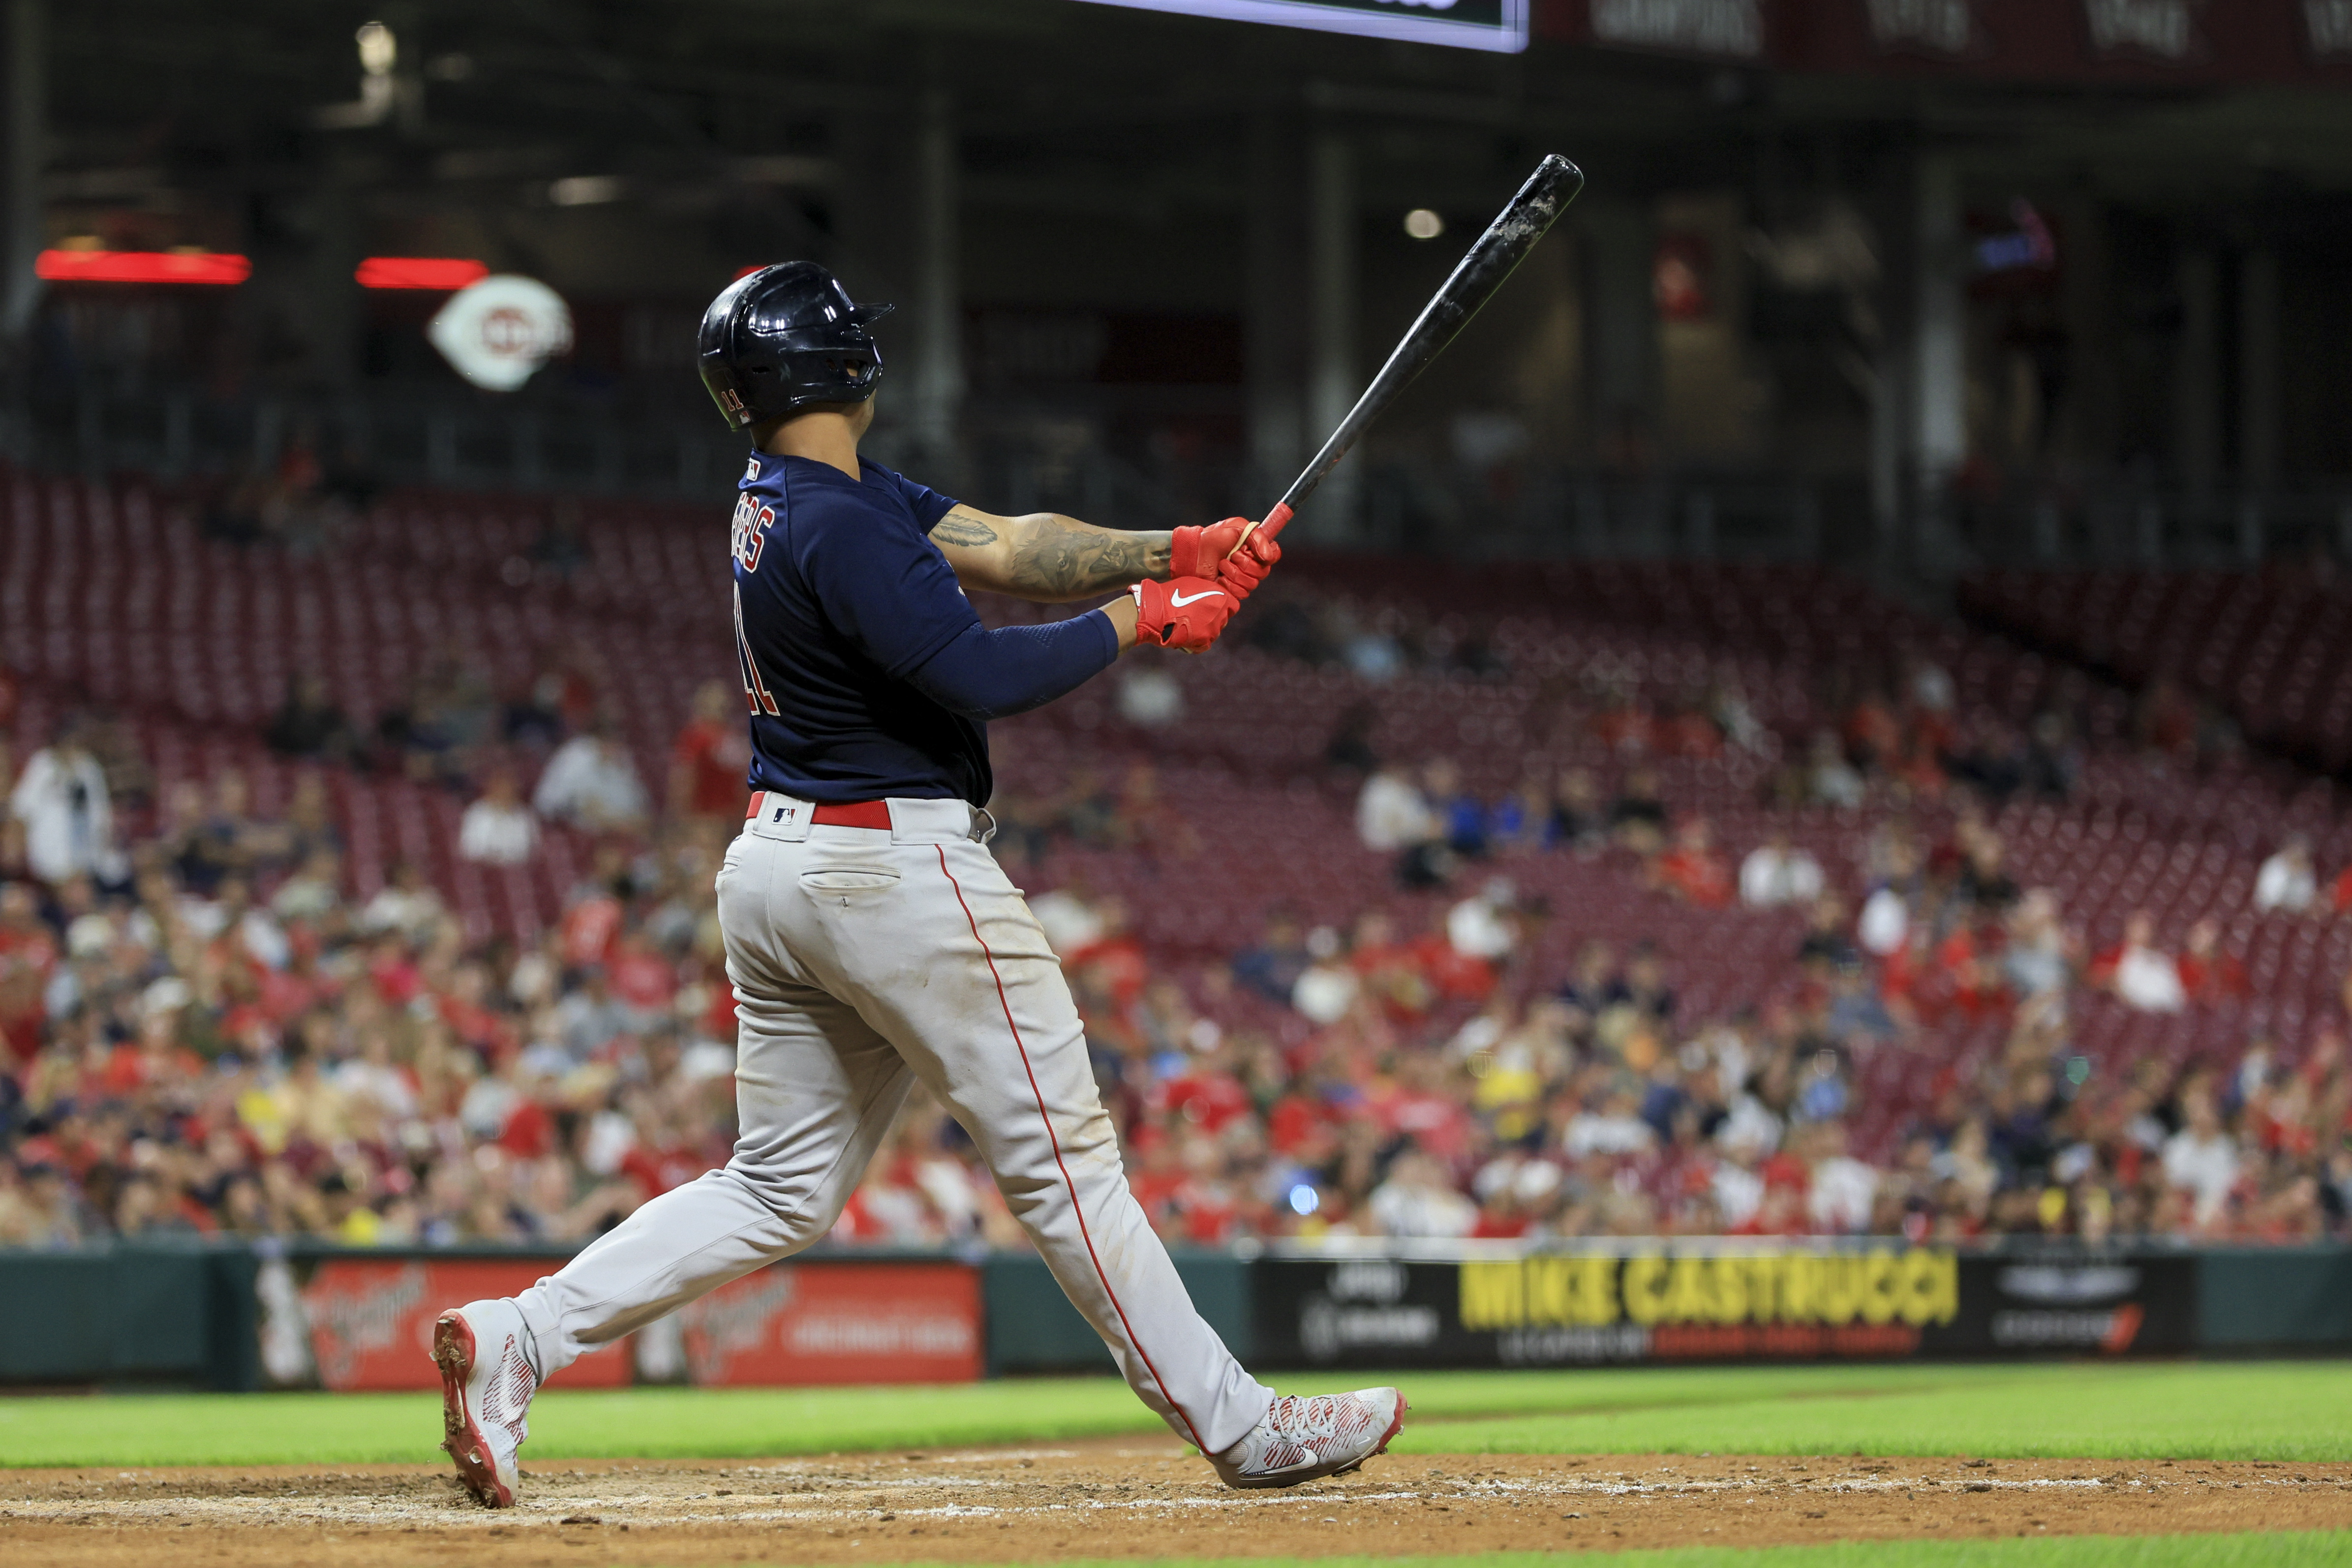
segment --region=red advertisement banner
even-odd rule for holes
[[[336,1258],[320,1262],[301,1294],[320,1385],[332,1391],[437,1389],[440,1378],[429,1357],[433,1323],[441,1310],[472,1300],[514,1295],[561,1264],[561,1259],[421,1259]],[[612,1387],[632,1382],[632,1343],[627,1340],[584,1357],[554,1380],[561,1387]]]
[[[678,1317],[690,1377],[695,1384],[823,1384],[976,1381],[982,1368],[979,1270],[959,1263],[779,1264],[741,1279],[681,1309]]]

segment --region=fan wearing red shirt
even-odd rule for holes
[[[2251,994],[2251,984],[2242,962],[2221,948],[2220,924],[2210,918],[2200,918],[2189,929],[2176,964],[2185,994],[2192,1000],[2201,1002],[2242,998]]]
[[[752,756],[741,718],[740,700],[722,682],[711,681],[698,689],[693,704],[693,716],[678,733],[674,748],[668,790],[673,812],[682,815],[722,820],[731,826],[741,820],[749,790],[748,778]]]
[[[1712,848],[1712,826],[1705,817],[1692,817],[1678,828],[1674,847],[1659,857],[1653,869],[1657,884],[1695,906],[1708,909],[1726,909],[1733,902],[1735,889],[1730,865]]]

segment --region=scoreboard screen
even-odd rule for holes
[[[1092,3],[1216,18],[1264,23],[1378,37],[1505,52],[1520,52],[1528,46],[1528,0],[1087,0]]]

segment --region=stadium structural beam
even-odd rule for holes
[[[950,459],[955,448],[965,380],[961,349],[960,163],[955,102],[936,65],[919,100],[914,147],[915,333],[916,345],[914,431],[918,444],[938,462]]]
[[[2265,491],[2277,486],[2280,475],[2281,440],[2280,286],[2277,253],[2266,246],[2257,246],[2242,255],[2239,271],[2239,468],[2246,487]]]
[[[1327,125],[1316,132],[1309,152],[1308,233],[1309,284],[1307,394],[1307,445],[1318,445],[1343,420],[1361,392],[1357,368],[1360,244],[1355,144],[1343,129]],[[1309,536],[1328,541],[1353,535],[1360,496],[1361,454],[1341,462],[1316,494],[1313,509],[1303,520]]]
[[[1638,468],[1643,450],[1655,442],[1660,386],[1660,323],[1655,301],[1654,268],[1657,238],[1654,205],[1645,200],[1601,193],[1580,201],[1571,213],[1583,273],[1584,370],[1594,447],[1613,463]]]
[[[42,246],[40,177],[49,142],[49,34],[47,0],[1,0],[0,34],[0,367],[5,367],[5,384],[0,384],[0,416],[7,419],[7,428],[0,428],[0,451],[7,451],[7,437],[25,405],[24,356],[15,352],[33,321],[33,310],[40,301],[40,279],[32,268]]]
[[[1914,244],[1909,463],[1916,483],[1912,568],[1934,570],[1948,563],[1944,523],[1950,483],[1967,458],[1965,338],[1968,251],[1958,164],[1947,154],[1923,151],[1917,157],[1913,186]]]
[[[1303,263],[1307,247],[1303,214],[1304,160],[1297,154],[1302,139],[1297,116],[1281,102],[1269,100],[1255,105],[1251,120],[1246,196],[1247,273],[1244,317],[1244,354],[1253,496],[1279,496],[1309,456],[1306,444],[1305,371],[1307,352],[1303,308],[1307,288]]]
[[[2209,244],[2192,241],[2182,248],[2176,261],[2176,279],[2181,307],[2180,327],[2173,364],[2173,416],[2180,482],[2192,500],[2210,497],[2217,481],[2221,458],[2221,298],[2218,258]]]

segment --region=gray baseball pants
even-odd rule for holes
[[[721,1285],[818,1241],[835,1223],[917,1076],[971,1134],[1008,1205],[1075,1305],[1107,1342],[1135,1394],[1181,1436],[1211,1455],[1231,1447],[1265,1415],[1274,1395],[1245,1372],[1199,1313],[1128,1184],[1111,1122],[1099,1100],[1074,1001],[1040,925],[973,829],[977,815],[962,801],[891,799],[889,829],[812,825],[810,805],[772,792],[758,797],[716,880],[729,971],[738,1000],[738,1144],[728,1165],[656,1198],[515,1300],[536,1342],[543,1376]]]

